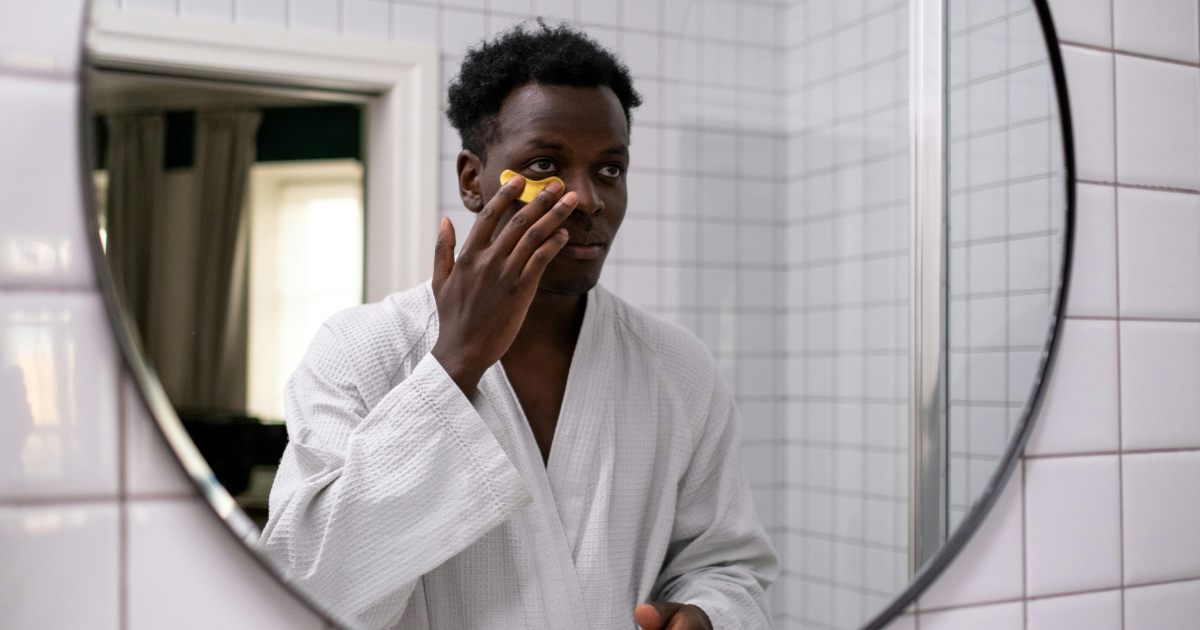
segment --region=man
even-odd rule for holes
[[[262,544],[299,583],[366,628],[503,629],[621,628],[687,630],[769,628],[764,590],[777,573],[776,561],[737,464],[737,421],[731,398],[704,346],[690,334],[632,307],[597,286],[601,268],[625,213],[630,111],[641,102],[624,65],[580,32],[542,26],[513,30],[469,53],[449,94],[449,117],[464,139],[457,163],[461,199],[478,217],[455,260],[456,234],[446,219],[439,230],[432,283],[336,315],[323,327],[285,390],[290,439],[274,487]],[[559,177],[527,205],[517,201],[526,180]],[[505,169],[519,174],[501,186]]]

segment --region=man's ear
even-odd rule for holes
[[[482,180],[483,172],[482,160],[471,151],[464,149],[458,154],[456,167],[457,169],[460,197],[465,207],[472,212],[477,213],[481,211],[484,205]]]

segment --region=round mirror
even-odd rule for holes
[[[297,593],[346,628],[631,627],[638,603],[669,602],[636,612],[644,628],[675,614],[699,627],[881,628],[914,601],[977,529],[1011,471],[1038,408],[1064,303],[1074,200],[1072,143],[1061,60],[1045,1],[811,0],[781,5],[725,0],[569,3],[557,14],[494,1],[486,8],[329,0],[287,9],[163,15],[98,3],[91,11],[85,77],[97,247],[109,265],[101,284],[124,318],[114,323],[156,419],[187,470],[234,532]],[[518,184],[551,179],[544,203]],[[522,176],[502,187],[502,170]]]

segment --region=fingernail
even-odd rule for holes
[[[545,189],[551,193],[556,194],[562,189],[562,185],[557,181],[553,181],[546,185]]]

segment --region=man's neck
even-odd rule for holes
[[[539,290],[532,301],[521,328],[513,342],[509,352],[515,349],[519,352],[527,348],[553,346],[569,352],[573,351],[582,324],[586,303],[586,295],[562,295]]]

